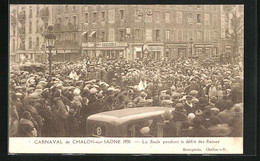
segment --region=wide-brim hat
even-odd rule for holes
[[[191,121],[197,116],[193,113],[189,113],[187,117],[189,122],[190,121]]]
[[[195,96],[199,93],[198,92],[197,90],[192,90],[191,92],[190,90],[190,95]]]
[[[231,132],[231,128],[226,124],[217,124],[217,125],[209,127],[208,130],[211,136],[229,136],[229,135]]]
[[[150,128],[148,127],[144,127],[140,129],[140,133],[143,135],[151,133],[150,132]]]
[[[203,114],[202,110],[198,109],[200,110],[196,110],[195,113],[196,116],[199,116]]]
[[[81,91],[79,90],[81,89],[75,88],[73,92],[73,93],[75,96],[79,95]]]
[[[186,100],[192,100],[193,98],[193,96],[189,95],[187,95],[186,98]]]
[[[15,86],[15,90],[18,90],[22,89],[22,86]]]
[[[210,98],[210,102],[215,103],[219,100],[214,96]]]
[[[23,94],[21,93],[15,93],[15,96],[19,98],[23,97]]]
[[[164,120],[170,120],[172,117],[173,119],[173,117],[170,110],[165,111],[162,115],[161,113],[161,115]]]
[[[94,94],[98,92],[98,90],[94,87],[89,90],[91,94]]]
[[[192,103],[196,104],[199,103],[199,99],[195,98],[193,98],[192,101]]]

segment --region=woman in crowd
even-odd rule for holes
[[[184,129],[194,130],[188,135],[205,136],[211,136],[210,130],[215,130],[219,128],[231,129],[232,132],[224,134],[227,135],[238,136],[242,135],[239,129],[239,125],[242,121],[241,114],[243,110],[232,107],[236,104],[242,103],[242,86],[243,78],[241,77],[242,67],[238,65],[222,65],[210,60],[198,62],[194,60],[176,60],[173,64],[171,60],[152,60],[127,62],[122,60],[113,60],[99,64],[89,61],[87,67],[85,63],[65,63],[55,64],[51,81],[48,72],[24,71],[12,68],[10,72],[10,113],[10,127],[12,136],[42,136],[46,137],[55,136],[84,136],[85,132],[85,122],[88,116],[96,113],[127,108],[157,106],[161,106],[169,108],[171,117],[167,117],[166,125],[168,133],[164,136],[182,136]]]

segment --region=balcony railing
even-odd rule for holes
[[[15,16],[11,16],[11,17],[10,21],[12,25],[15,25],[16,23],[16,17]]]
[[[59,24],[55,24],[54,27],[54,32],[58,32],[69,31],[78,31],[80,27],[79,25],[74,25],[71,23],[64,25]]]
[[[25,44],[23,43],[21,43],[19,47],[19,50],[25,50]]]
[[[24,10],[22,13],[21,11],[18,15],[18,18],[21,23],[24,22],[25,22],[26,17],[25,12]]]
[[[44,7],[44,8],[40,10],[40,16],[43,21],[47,21],[49,16],[49,9],[46,7]]]
[[[19,27],[18,29],[18,33],[21,34],[25,34],[25,27]]]
[[[61,41],[57,40],[55,42],[55,47],[58,48],[74,47],[79,47],[79,42],[77,41],[69,40],[65,40]]]

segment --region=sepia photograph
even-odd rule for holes
[[[210,137],[227,138],[243,137],[243,130],[244,52],[244,5],[238,5],[85,5],[61,4],[57,5],[37,4],[11,4],[9,10],[9,134],[9,138],[132,138],[206,138]],[[36,144],[44,141],[38,139]]]

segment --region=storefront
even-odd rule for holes
[[[153,59],[162,59],[160,58],[164,57],[163,52],[163,46],[149,45],[148,46],[148,53],[147,57]]]
[[[54,50],[53,53],[53,61],[61,62],[64,61],[70,61],[72,62],[79,61],[81,56],[80,55],[80,50],[78,49],[56,49],[58,50]]]
[[[133,59],[142,59],[144,56],[142,49],[142,45],[133,45]]]
[[[214,48],[212,44],[196,44],[194,45],[195,51],[193,55],[194,58],[207,59],[205,58],[216,57],[218,55],[217,50],[217,49],[215,46]]]
[[[45,61],[46,61],[47,57],[45,53],[42,51],[38,51],[35,53],[34,60],[36,62],[37,62],[41,63]]]
[[[232,50],[232,46],[230,45],[226,45],[225,48],[225,52],[224,57],[229,57],[231,54]]]
[[[13,63],[17,62],[16,57],[16,53],[11,52],[9,56],[9,58],[10,56],[9,61]]]
[[[113,59],[126,58],[127,55],[126,52],[127,43],[117,42],[98,42],[96,43],[91,42],[87,43],[82,43],[82,55],[90,58],[101,57],[107,59]]]
[[[155,59],[160,59],[164,57],[163,53],[164,49],[163,45],[161,44],[144,44],[142,45],[133,45],[133,52],[134,58],[140,59],[144,58]]]
[[[19,50],[15,53],[17,53],[16,60],[16,62],[35,62],[35,58],[37,54],[41,54],[41,51],[35,51],[29,50],[27,51],[23,50]]]
[[[171,59],[186,58],[190,57],[189,52],[188,53],[189,49],[189,48],[187,43],[176,43],[172,44],[165,44],[165,54],[164,56],[169,58]]]

